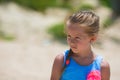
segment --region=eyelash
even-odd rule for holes
[[[81,38],[79,37],[74,37],[76,38],[74,39],[81,40]],[[67,37],[67,38],[71,38],[68,34]]]
[[[81,40],[81,38],[80,37],[76,37],[76,40]]]

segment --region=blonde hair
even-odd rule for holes
[[[98,34],[99,30],[99,16],[97,16],[94,12],[90,11],[84,11],[86,10],[82,11],[78,11],[77,13],[75,13],[71,16],[69,16],[68,21],[70,21],[72,23],[77,23],[84,26],[81,26],[85,28],[85,32],[90,36],[92,36],[96,34]]]

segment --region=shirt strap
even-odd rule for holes
[[[99,55],[97,55],[96,62],[98,66],[98,69],[101,70],[101,64],[103,60],[103,57]]]
[[[64,54],[64,61],[63,66],[64,68],[66,64],[66,60],[69,53],[69,50],[65,50],[63,54]]]

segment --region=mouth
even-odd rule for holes
[[[71,46],[71,49],[77,49],[77,47],[75,47]]]

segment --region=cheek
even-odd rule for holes
[[[78,42],[77,45],[79,47],[86,47],[90,46],[90,42],[86,41],[80,41],[82,42]]]
[[[71,44],[71,42],[68,38],[67,40],[67,43],[70,44]]]

